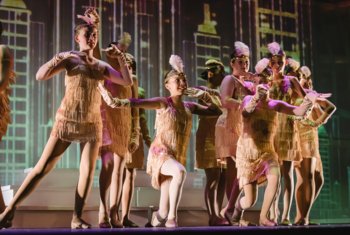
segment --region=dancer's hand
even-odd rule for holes
[[[107,55],[111,58],[117,58],[123,55],[122,51],[115,45],[113,44],[111,44],[111,46],[105,49],[102,49],[102,51],[106,52]]]
[[[204,90],[197,88],[193,87],[189,87],[185,90],[184,95],[185,95],[192,98],[197,98],[201,99],[205,96],[207,92]]]
[[[98,87],[99,92],[100,92],[103,99],[106,103],[109,106],[113,108],[124,107],[130,107],[130,101],[127,99],[123,99],[113,98],[113,97],[109,91],[100,83],[99,82],[97,89]]]
[[[85,21],[86,23],[94,25],[98,28],[100,22],[100,18],[95,8],[90,7],[85,11],[84,15],[77,15],[77,17]]]

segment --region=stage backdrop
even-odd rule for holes
[[[332,100],[338,107],[338,111],[328,124],[320,129],[320,149],[324,166],[325,184],[313,213],[326,218],[349,217],[349,201],[348,197],[350,172],[349,161],[349,133],[344,131],[349,129],[350,109],[347,100],[340,102],[349,90],[349,60],[349,32],[345,22],[349,22],[349,5],[347,1],[275,0],[199,0],[195,1],[179,0],[1,0],[0,4],[0,19],[4,30],[1,41],[12,49],[17,77],[11,96],[12,122],[6,135],[0,145],[0,181],[2,185],[11,184],[18,184],[16,176],[18,172],[33,166],[38,160],[49,136],[56,111],[64,94],[64,77],[63,73],[48,81],[35,81],[35,74],[39,67],[58,52],[77,49],[73,37],[74,28],[78,14],[83,14],[87,7],[96,7],[101,17],[100,46],[104,48],[112,41],[116,41],[122,32],[129,32],[132,36],[132,43],[129,51],[136,57],[139,85],[146,90],[146,97],[167,95],[163,85],[163,73],[169,69],[168,59],[171,54],[177,54],[183,58],[186,72],[190,85],[204,85],[199,75],[204,69],[204,62],[210,58],[222,60],[226,67],[226,72],[230,74],[229,59],[235,41],[242,41],[250,47],[252,66],[267,53],[267,43],[274,41],[281,43],[286,53],[312,69],[316,89],[322,92],[333,92]],[[56,168],[78,168],[80,151],[78,145],[72,144],[59,163]],[[195,171],[194,137],[197,126],[197,118],[194,118],[187,167],[188,171]],[[148,125],[153,136],[155,111],[147,111]]]

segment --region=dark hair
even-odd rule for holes
[[[0,20],[0,36],[2,36],[3,28],[2,26],[2,22]]]

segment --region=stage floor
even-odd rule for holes
[[[289,226],[263,227],[259,226],[253,227],[236,227],[232,226],[224,227],[191,227],[167,228],[135,228],[103,229],[95,228],[84,230],[72,230],[67,228],[53,229],[1,229],[0,234],[48,234],[66,234],[70,233],[79,234],[107,234],[111,233],[124,234],[150,234],[156,233],[187,234],[209,233],[228,234],[232,234],[236,233],[243,234],[295,234],[305,233],[310,234],[336,234],[334,233],[348,234],[350,230],[350,224],[333,224],[331,225],[305,226]]]

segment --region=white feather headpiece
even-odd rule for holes
[[[269,59],[265,58],[262,58],[264,59],[259,60],[256,65],[255,68],[256,73],[259,74],[260,74],[268,67],[269,63]]]
[[[241,56],[243,55],[249,57],[250,53],[249,48],[247,45],[242,42],[238,41],[237,40],[234,44],[235,53],[237,56]]]
[[[306,66],[302,66],[300,69],[300,70],[303,74],[305,77],[306,78],[310,77],[311,76],[311,72],[309,68]]]
[[[281,49],[280,44],[276,42],[273,42],[268,44],[268,48],[269,52],[273,55],[280,55]]]
[[[288,65],[295,71],[297,71],[300,67],[300,63],[292,58],[288,58],[287,61]]]
[[[184,71],[184,67],[182,59],[177,55],[171,55],[169,60],[169,64],[172,66],[173,70],[177,71],[179,73],[183,73]]]

